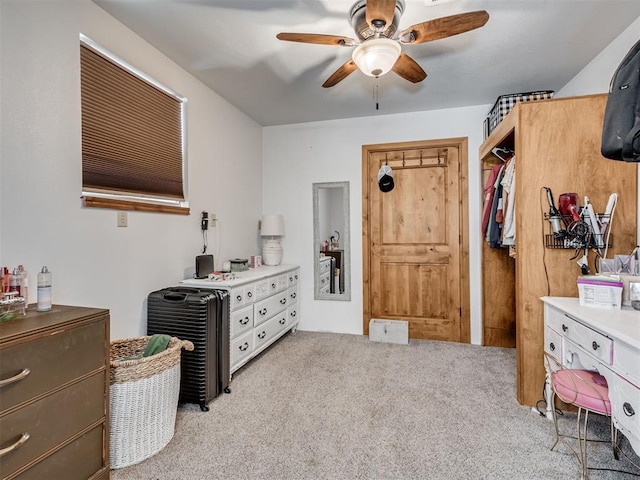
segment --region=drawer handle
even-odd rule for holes
[[[555,351],[555,347],[556,348],[554,343],[552,341],[550,344],[550,349],[551,351]]]
[[[293,311],[289,314],[293,317],[297,316],[296,315],[296,311],[295,310]]]
[[[252,292],[248,292],[247,295],[249,298],[252,298]]]
[[[242,301],[242,297],[241,295],[237,295],[236,300],[237,298],[237,302],[241,302]]]
[[[0,387],[3,387],[10,384],[23,379],[30,374],[30,370],[28,368],[24,368],[21,372],[14,376],[0,381]]]
[[[263,331],[257,335],[259,339],[264,339],[266,335],[266,333],[267,332]]]
[[[568,329],[568,327],[564,324],[562,324],[562,329],[565,333]]]
[[[593,350],[597,350],[599,348],[599,344],[595,341],[593,341],[592,344],[592,348]]]
[[[290,296],[292,299],[295,299],[297,295],[296,294],[294,291]]]
[[[275,289],[276,288],[276,284],[274,283],[272,283],[271,286],[271,288]]]
[[[26,442],[30,438],[30,434],[26,432],[21,435],[21,437],[15,443],[8,447],[3,449],[0,449],[0,457],[2,457],[14,450],[18,448]]]
[[[293,277],[289,277],[289,282],[293,282]]]
[[[266,307],[264,308],[260,310],[259,309],[259,314],[262,315],[266,315],[267,311],[267,308]]]
[[[626,401],[623,405],[623,410],[625,414],[626,415],[630,417],[636,414],[632,406],[627,402]]]
[[[240,324],[243,325],[247,325],[249,322],[249,317],[245,317],[244,319],[240,320]]]
[[[286,319],[285,318],[281,318],[279,321],[280,324],[283,325],[286,323]]]
[[[295,277],[296,281],[298,279],[298,275],[296,273]]]
[[[282,298],[280,301],[280,304],[284,305],[285,303],[286,305],[286,298]]]
[[[249,346],[247,342],[246,341],[243,345],[239,346],[239,350],[243,352],[247,350]]]

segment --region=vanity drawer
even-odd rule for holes
[[[231,338],[233,338],[252,328],[253,326],[253,319],[254,313],[252,304],[231,313],[230,318],[230,334]]]
[[[85,427],[105,418],[104,390],[106,371],[103,371],[25,406],[7,415],[0,417],[0,447],[5,448],[16,442],[24,433],[28,433],[30,437],[23,445],[2,457],[1,472],[3,478],[82,431]]]
[[[105,367],[106,346],[105,342],[106,328],[106,318],[74,329],[52,332],[42,337],[6,348],[0,349],[0,380],[6,380],[19,374],[26,368],[30,373],[23,378],[0,388],[0,413],[28,400],[67,383],[85,374]]]
[[[552,328],[565,337],[570,339],[596,357],[607,364],[611,365],[613,360],[613,343],[611,339],[582,324],[566,314],[553,308],[548,308],[547,322]]]
[[[612,414],[616,421],[617,427],[621,429],[626,436],[633,436],[637,443],[640,439],[640,389],[620,377],[616,376],[613,380],[608,377],[609,383],[610,398],[612,407]]]
[[[254,347],[253,331],[249,331],[233,340],[230,345],[230,359],[231,369],[240,362],[252,354]]]
[[[257,326],[274,315],[286,309],[288,301],[287,300],[288,296],[286,291],[284,291],[254,304],[254,325]]]
[[[544,332],[544,351],[552,356],[561,363],[562,361],[562,341],[563,343],[562,337],[557,331],[546,324]]]
[[[613,363],[615,368],[621,373],[627,376],[628,379],[637,386],[640,387],[640,367],[638,363],[638,351],[621,342],[616,342],[614,347],[613,356]]]

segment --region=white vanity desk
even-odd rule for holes
[[[230,337],[229,341],[230,355],[230,373],[233,373],[290,330],[295,331],[299,318],[298,299],[299,265],[281,265],[275,266],[263,266],[236,273],[234,279],[217,281],[206,279],[185,279],[179,283],[184,286],[226,290],[230,292]]]
[[[551,355],[567,368],[574,368],[596,370],[607,379],[614,423],[618,430],[626,436],[635,452],[640,454],[640,311],[625,306],[622,310],[610,310],[580,306],[577,298],[551,297],[543,297],[545,329],[544,334],[546,353]],[[547,400],[548,418],[551,414],[549,402]]]

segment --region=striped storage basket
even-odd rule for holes
[[[182,348],[194,350],[191,342],[172,337],[166,350],[152,356],[130,359],[143,353],[151,336],[111,341],[110,359],[110,468],[117,469],[138,463],[157,453],[168,444],[174,434],[176,416],[180,384],[180,360]]]

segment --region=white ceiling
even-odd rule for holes
[[[413,85],[392,72],[376,80],[356,71],[334,87],[322,88],[324,80],[350,58],[352,48],[284,42],[275,39],[278,32],[320,33],[355,37],[347,15],[355,0],[92,0],[97,4],[253,119],[264,126],[332,119],[418,111],[493,103],[500,94],[538,90],[559,90],[640,15],[640,0],[407,0],[398,30],[427,20],[475,10],[486,10],[491,17],[483,28],[456,36],[417,45],[403,45],[403,51],[415,59],[428,74],[427,80]],[[377,111],[374,95],[377,86],[379,107]]]

